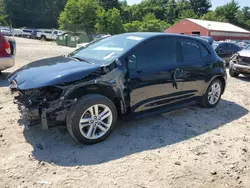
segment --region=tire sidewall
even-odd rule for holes
[[[111,134],[114,129],[117,119],[117,111],[115,106],[113,102],[107,98],[103,96],[99,95],[88,95],[84,97],[83,97],[78,101],[76,105],[72,106],[67,117],[67,127],[70,133],[75,140],[81,143],[88,144],[94,144],[99,142],[103,140]],[[84,137],[81,132],[79,127],[79,123],[82,116],[85,111],[90,107],[97,104],[101,104],[105,105],[110,108],[111,112],[112,112],[113,120],[110,129],[101,137],[97,139],[89,139]]]
[[[221,99],[223,89],[223,85],[221,81],[218,79],[216,79],[212,81],[209,86],[206,92],[204,98],[205,96],[205,104],[208,108],[212,108],[216,106],[217,106]],[[216,83],[219,83],[221,90],[220,95],[218,101],[214,104],[210,104],[208,98],[209,91],[212,85]]]
[[[229,72],[230,76],[233,77],[238,77],[239,75],[240,74],[236,72],[231,68],[230,67]]]

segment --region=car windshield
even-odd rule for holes
[[[213,43],[213,45],[212,45],[215,50],[219,45],[218,43],[217,43]]]
[[[245,50],[250,50],[250,45],[246,47]]]
[[[91,60],[96,60],[99,62],[108,62],[113,61],[119,57],[121,55],[139,43],[144,38],[140,37],[131,35],[132,36],[126,35],[118,35],[106,38],[92,42],[88,45],[84,47],[82,47],[74,51],[73,53],[69,54],[69,57],[71,57],[84,60],[84,59]]]

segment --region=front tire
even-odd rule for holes
[[[229,75],[232,77],[237,78],[239,75],[239,73],[235,72],[231,67],[229,70]]]
[[[67,127],[69,132],[74,139],[79,142],[85,144],[95,144],[102,141],[109,136],[112,132],[115,126],[117,119],[117,110],[113,102],[109,99],[101,95],[91,94],[93,95],[87,95],[81,98],[76,104],[71,107],[67,116]]]
[[[219,102],[220,101],[223,89],[223,87],[224,87],[222,83],[219,79],[214,79],[216,80],[213,80],[207,89],[206,93],[203,96],[200,101],[200,104],[204,107],[208,108],[212,108],[216,107]]]
[[[41,36],[41,41],[46,41],[47,40],[45,36]]]

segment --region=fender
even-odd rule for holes
[[[223,88],[222,95],[224,93],[226,86],[227,81],[227,77],[226,74],[224,75],[216,75],[211,78],[206,87],[204,91],[203,92],[203,96],[205,94],[208,88],[214,79],[218,78],[222,81],[224,85],[224,90]]]

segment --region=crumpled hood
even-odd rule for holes
[[[75,81],[85,78],[93,72],[100,68],[100,65],[92,64],[83,61],[79,61],[66,57],[60,56],[58,57],[50,58],[37,61],[31,63],[23,67],[12,73],[9,77],[10,82],[14,80],[16,81],[18,89],[24,90],[37,88],[59,84]]]
[[[239,51],[238,54],[243,57],[250,57],[250,50],[241,50],[243,51]]]

